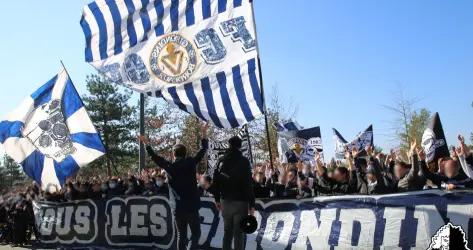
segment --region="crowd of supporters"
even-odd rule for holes
[[[282,164],[274,169],[266,165],[259,165],[255,167],[253,176],[254,182],[254,190],[256,198],[305,198],[319,196],[344,195],[356,194],[363,195],[385,194],[430,189],[438,189],[451,190],[469,188],[473,188],[473,168],[473,157],[468,146],[464,142],[463,137],[459,136],[459,147],[452,148],[450,157],[444,157],[435,162],[426,163],[426,156],[422,148],[413,141],[408,152],[408,161],[402,161],[393,151],[387,155],[381,152],[377,152],[370,146],[360,152],[356,150],[345,153],[345,160],[343,164],[339,161],[329,166],[322,163],[319,156],[315,157],[313,165],[300,162],[295,164]]]
[[[321,160],[319,155],[315,155],[314,164],[300,162],[293,164],[275,164],[274,168],[267,164],[258,164],[253,169],[253,186],[254,194],[257,199],[298,199],[322,196],[345,195],[369,195],[395,193],[428,189],[438,189],[451,190],[469,188],[473,188],[473,156],[461,136],[459,136],[459,146],[451,150],[450,157],[439,158],[437,162],[427,163],[425,153],[417,143],[413,141],[408,152],[408,161],[402,161],[393,151],[388,154],[377,152],[371,146],[360,152],[354,150],[345,153],[345,160],[325,165]],[[157,168],[148,168],[137,174],[128,173],[127,177],[78,177],[69,179],[64,188],[56,192],[43,192],[35,184],[25,187],[11,190],[0,197],[0,242],[16,244],[22,244],[28,241],[35,232],[32,200],[38,200],[56,202],[64,202],[85,199],[104,199],[117,196],[149,196],[160,195],[169,196],[168,177],[163,169]],[[196,184],[202,196],[213,196],[213,177],[206,174],[196,174]]]

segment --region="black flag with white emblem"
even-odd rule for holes
[[[438,158],[449,157],[450,154],[444,133],[440,118],[438,113],[436,112],[433,116],[428,126],[424,132],[422,138],[422,146],[426,154],[426,158],[427,162],[437,162]]]
[[[335,151],[335,157],[338,159],[344,159],[344,155],[346,150],[347,143],[348,143],[344,138],[339,132],[339,131],[334,128],[333,127],[333,132],[334,134],[333,139],[334,137]]]

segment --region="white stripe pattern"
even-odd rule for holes
[[[241,126],[261,116],[263,112],[263,100],[259,80],[258,58],[256,48],[256,36],[253,24],[251,0],[148,0],[97,0],[84,7],[82,25],[86,39],[86,60],[108,77],[114,76],[114,82],[128,86],[134,90],[154,96],[158,93],[160,97],[186,111],[212,123],[221,128],[232,128]],[[182,52],[184,60],[171,66],[166,58],[173,52]],[[164,40],[166,36],[173,34],[172,40]],[[115,27],[120,27],[120,32],[115,32]],[[150,28],[147,34],[143,28]],[[179,38],[187,45],[180,44]],[[143,3],[147,3],[144,9]]]

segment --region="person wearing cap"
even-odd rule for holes
[[[255,208],[255,198],[253,186],[250,161],[244,156],[240,150],[242,145],[242,140],[238,137],[233,137],[229,139],[229,148],[225,155],[219,161],[218,168],[214,174],[214,179],[215,191],[214,195],[217,208],[221,210],[224,223],[223,250],[232,250],[232,240],[234,244],[233,250],[241,250],[245,248],[245,235],[240,225],[242,221],[248,214],[253,215]]]
[[[173,161],[169,161],[155,153],[145,137],[140,136],[139,140],[146,145],[146,150],[153,161],[161,168],[165,170],[168,176],[168,183],[175,197],[176,205],[174,211],[176,225],[178,233],[177,245],[177,249],[182,250],[187,249],[188,243],[187,230],[190,226],[191,234],[190,240],[191,244],[190,249],[198,249],[198,242],[201,234],[199,213],[200,205],[200,195],[196,183],[196,169],[199,163],[205,155],[208,148],[208,140],[204,138],[201,142],[201,150],[193,157],[188,157],[186,148],[183,144],[178,144],[173,147]]]

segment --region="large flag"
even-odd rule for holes
[[[428,126],[424,132],[422,138],[422,146],[426,154],[426,158],[427,162],[437,161],[440,158],[451,156],[450,155],[448,147],[439,115],[437,111],[433,116]]]
[[[283,163],[295,163],[299,161],[308,162],[313,163],[315,155],[318,151],[323,160],[323,150],[320,127],[314,127],[312,128],[289,131],[288,132],[278,133],[278,144],[279,155],[280,159],[284,159]]]
[[[5,120],[0,122],[0,142],[9,156],[22,166],[24,172],[42,186],[43,190],[50,190],[54,188],[60,189],[68,177],[73,176],[79,169],[103,155],[105,151],[100,137],[90,119],[79,95],[76,90],[65,69],[60,72],[20,104]]]
[[[185,111],[222,128],[236,128],[251,121],[263,114],[263,103],[258,79],[259,73],[257,47],[251,0],[143,0],[139,1],[125,0],[97,0],[84,7],[81,22],[86,41],[85,57],[87,61],[112,81],[151,96],[161,97]]]
[[[344,138],[339,132],[339,131],[334,128],[332,128],[333,130],[334,136],[333,134],[335,149],[335,157],[338,159],[344,159],[345,155],[346,148],[348,143]]]
[[[209,143],[209,148],[207,154],[208,155],[207,160],[207,174],[212,176],[215,170],[218,166],[219,160],[225,153],[229,148],[228,141],[217,141],[211,140]],[[249,159],[252,164],[253,160],[251,149],[251,142],[249,134],[246,126],[241,127],[238,131],[237,137],[238,135],[242,140],[242,146],[241,150],[243,155]]]

